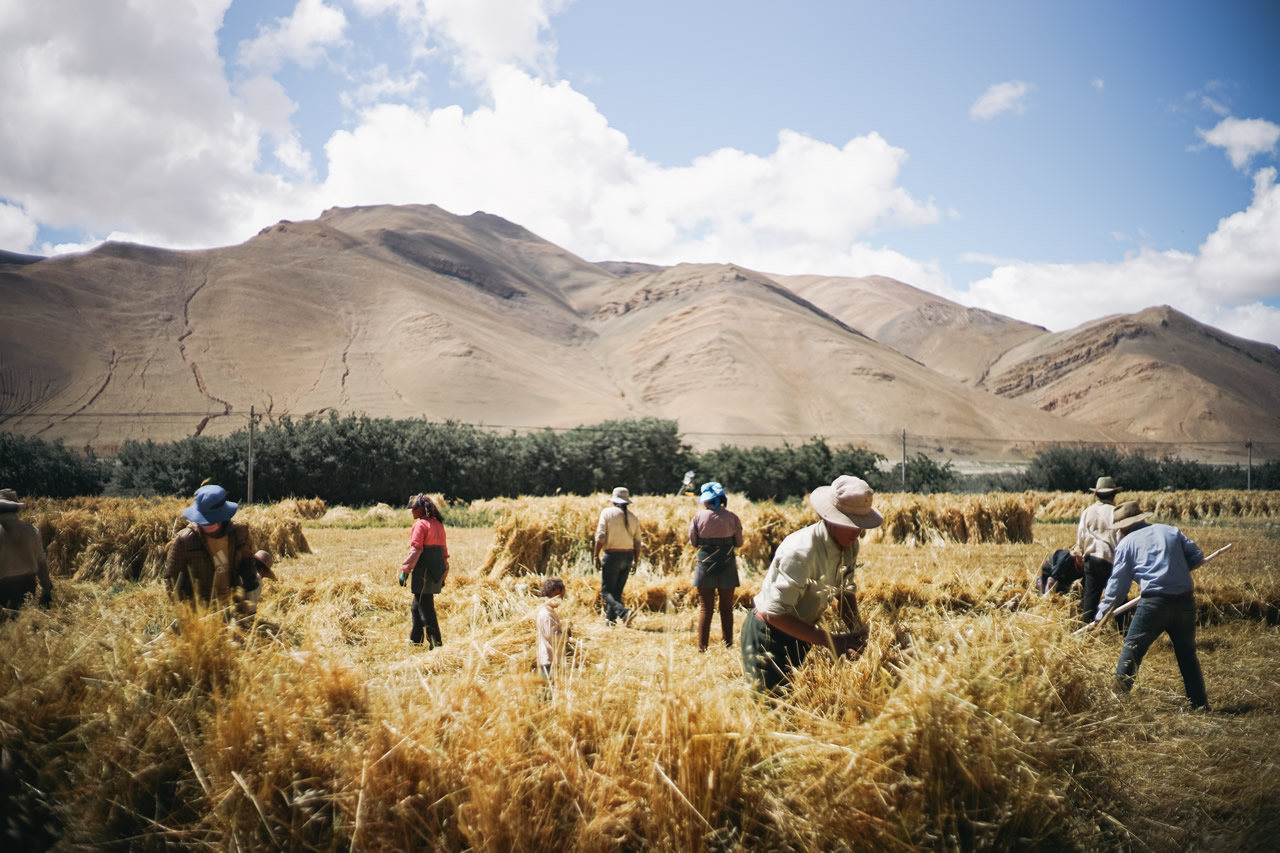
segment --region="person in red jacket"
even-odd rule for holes
[[[400,567],[399,583],[403,587],[409,580],[412,594],[411,611],[412,624],[409,642],[421,645],[425,637],[431,649],[443,644],[434,603],[434,596],[442,591],[449,569],[449,558],[443,518],[435,503],[423,493],[410,498],[409,507],[415,520],[411,530],[410,552]]]

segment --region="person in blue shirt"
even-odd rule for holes
[[[1135,578],[1140,585],[1140,599],[1125,637],[1116,670],[1117,686],[1126,692],[1131,689],[1142,660],[1152,643],[1163,633],[1167,633],[1172,643],[1188,699],[1194,708],[1208,710],[1208,701],[1196,649],[1195,631],[1196,609],[1191,571],[1205,561],[1203,551],[1174,526],[1147,522],[1152,513],[1143,513],[1137,503],[1130,501],[1115,509],[1112,525],[1122,536],[1115,548],[1113,570],[1092,624],[1095,628],[1115,604],[1126,596]]]

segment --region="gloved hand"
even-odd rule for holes
[[[43,590],[39,600],[39,605],[45,609],[50,609],[52,604],[52,592],[50,588]]]
[[[409,577],[409,573],[401,571],[399,575],[398,581],[400,586],[405,586],[407,581]]]

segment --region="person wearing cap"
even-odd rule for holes
[[[258,586],[245,593],[245,600],[252,603],[256,607],[260,600],[261,586],[261,579],[268,578],[276,582],[277,578],[273,571],[274,558],[269,551],[259,550],[254,553],[254,569],[256,578],[259,582]]]
[[[613,625],[619,618],[628,626],[635,615],[622,602],[624,588],[629,574],[633,573],[639,559],[641,540],[640,520],[629,508],[631,501],[627,487],[616,487],[607,506],[601,513],[595,534],[593,548],[593,563],[601,572],[601,597],[604,603],[606,623]]]
[[[693,582],[700,599],[697,651],[705,652],[709,643],[712,615],[716,608],[717,595],[722,638],[727,648],[732,646],[734,591],[739,584],[735,550],[743,545],[743,529],[739,517],[727,508],[727,494],[719,482],[706,482],[700,488],[698,502],[702,507],[691,520],[688,543],[699,548]]]
[[[1193,708],[1208,710],[1208,702],[1195,641],[1196,609],[1191,571],[1205,561],[1203,551],[1176,527],[1147,521],[1153,514],[1141,511],[1137,502],[1129,501],[1115,510],[1113,526],[1121,538],[1114,552],[1114,568],[1091,627],[1095,628],[1113,606],[1126,596],[1134,579],[1140,584],[1140,599],[1126,634],[1116,669],[1117,686],[1126,692],[1130,690],[1147,649],[1163,633],[1167,633],[1172,644],[1187,696]]]
[[[227,493],[223,487],[211,484],[200,487],[196,492],[191,506],[182,511],[189,523],[170,544],[163,576],[167,586],[182,601],[224,607],[233,604],[233,587],[240,587],[249,594],[258,588],[258,574],[248,525],[230,521],[238,510],[238,504],[228,500]]]
[[[443,644],[433,597],[442,592],[449,569],[449,555],[443,517],[437,506],[429,496],[419,493],[410,498],[409,507],[414,520],[412,528],[409,554],[400,567],[399,584],[404,587],[409,580],[412,594],[410,643],[421,645],[425,638],[430,648],[435,648]]]
[[[42,540],[38,530],[34,525],[19,518],[17,514],[22,505],[14,489],[0,489],[0,606],[6,611],[19,609],[28,594],[34,596],[38,581],[41,591],[39,602],[42,607],[49,608],[52,602],[52,585]]]
[[[884,519],[873,507],[873,490],[864,480],[846,475],[810,493],[809,502],[821,520],[788,536],[779,546],[741,630],[741,652],[745,674],[760,688],[772,694],[784,686],[814,644],[826,646],[841,655],[862,650],[868,634],[859,617],[853,575],[862,531],[879,526]],[[837,602],[838,612],[848,631],[832,635],[817,625],[834,598]]]
[[[1120,534],[1112,526],[1116,494],[1120,491],[1111,477],[1100,477],[1092,490],[1097,500],[1083,511],[1078,524],[1075,550],[1083,555],[1083,571],[1081,601],[1081,620],[1087,624],[1091,623],[1097,616],[1099,600],[1112,572],[1113,551]]]

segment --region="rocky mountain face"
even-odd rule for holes
[[[800,442],[813,435],[893,452],[900,431],[940,437],[938,450],[958,457],[999,458],[1035,441],[1202,440],[1225,436],[1280,437],[1280,356],[1275,347],[1235,339],[1164,307],[1058,334],[947,301],[890,279],[768,276],[733,265],[590,263],[495,215],[455,216],[431,205],[332,208],[310,222],[279,222],[238,246],[189,253],[110,243],[81,256],[0,258],[0,429],[34,433],[109,452],[126,438],[170,439],[243,427],[250,405],[271,420],[336,410],[377,416],[447,418],[505,428],[566,427],[620,417],[674,417],[694,445]]]

